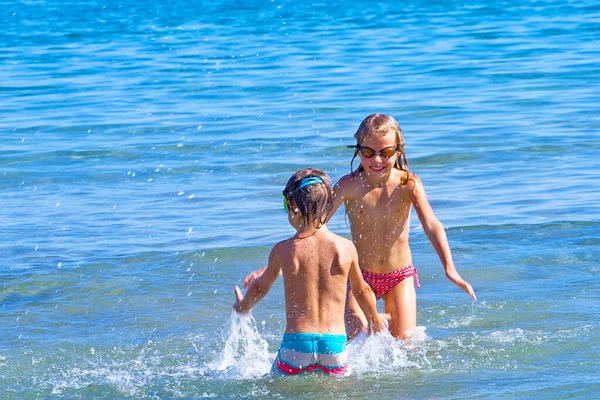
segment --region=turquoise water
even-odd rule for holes
[[[12,399],[83,398],[445,398],[595,398],[600,391],[600,182],[600,7],[595,1],[477,2],[416,1],[405,4],[358,2],[287,3],[280,1],[219,2],[165,1],[0,1],[0,199],[0,256],[0,398]],[[415,216],[412,221],[411,244],[422,287],[418,292],[419,339],[407,347],[385,337],[364,339],[350,346],[354,375],[340,380],[315,375],[273,381],[267,374],[284,329],[282,286],[279,282],[254,312],[254,320],[240,320],[231,314],[232,288],[249,271],[265,264],[271,245],[293,233],[281,208],[281,189],[294,170],[309,166],[325,169],[335,181],[350,170],[352,136],[362,119],[374,111],[392,114],[403,128],[410,167],[421,177],[435,212],[446,227],[457,269],[476,288],[477,303],[449,283]],[[341,212],[329,223],[333,232],[350,235]]]

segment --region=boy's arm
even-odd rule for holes
[[[442,224],[435,215],[431,206],[427,199],[424,188],[420,180],[415,174],[411,174],[411,179],[414,183],[414,188],[410,191],[411,200],[420,221],[427,236],[435,250],[445,270],[447,278],[463,289],[467,293],[476,301],[476,297],[474,291],[470,284],[462,278],[455,268],[446,234]]]
[[[245,289],[248,289],[252,282],[258,278],[264,273],[267,268],[267,266],[266,266],[249,273],[243,280],[243,285]]]
[[[270,253],[268,266],[264,268],[264,272],[250,284],[245,297],[242,295],[241,291],[236,285],[234,288],[234,292],[236,296],[236,300],[233,307],[238,313],[248,313],[269,291],[275,281],[280,274],[281,266],[276,245]]]
[[[375,296],[368,284],[364,281],[358,265],[358,257],[354,248],[353,251],[353,258],[349,273],[349,277],[352,293],[366,317],[368,322],[369,331],[377,333],[387,328],[385,322],[381,317],[377,310]]]

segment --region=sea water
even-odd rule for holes
[[[0,397],[4,399],[89,398],[171,399],[176,398],[445,398],[596,398],[600,392],[600,46],[600,8],[595,1],[476,2],[472,1],[349,2],[221,1],[41,1],[0,1],[0,221]],[[233,288],[248,272],[265,265],[271,246],[294,233],[282,211],[281,191],[292,172],[308,166],[325,169],[335,181],[350,171],[352,137],[362,119],[375,111],[393,115],[403,128],[410,168],[421,177],[435,213],[444,224],[458,271],[473,285],[479,301],[475,302],[448,280],[415,214],[411,222],[411,248],[422,286],[418,291],[418,336],[407,344],[382,334],[349,344],[352,375],[342,380],[316,374],[276,380],[268,374],[284,330],[283,288],[279,281],[248,318],[232,314]],[[330,230],[348,237],[349,227],[340,211],[330,223]]]

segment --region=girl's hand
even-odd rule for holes
[[[473,289],[471,285],[460,276],[454,269],[453,273],[447,273],[447,277],[458,286],[462,288],[466,293],[470,295],[473,300],[476,301],[477,299]]]
[[[465,281],[460,282],[462,283],[457,283],[465,292],[471,296],[474,301],[478,300],[477,299],[473,289],[469,283]]]
[[[460,281],[456,282],[455,283],[460,287],[468,294],[469,294],[475,302],[477,299],[473,289],[471,285],[467,282],[461,279]]]

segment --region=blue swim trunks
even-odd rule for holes
[[[303,333],[295,333],[293,334],[284,334],[282,342],[276,359],[274,363],[273,368],[287,375],[295,375],[307,371],[315,372],[319,370],[331,375],[342,376],[347,372],[348,366],[347,362],[346,339],[346,335]]]

